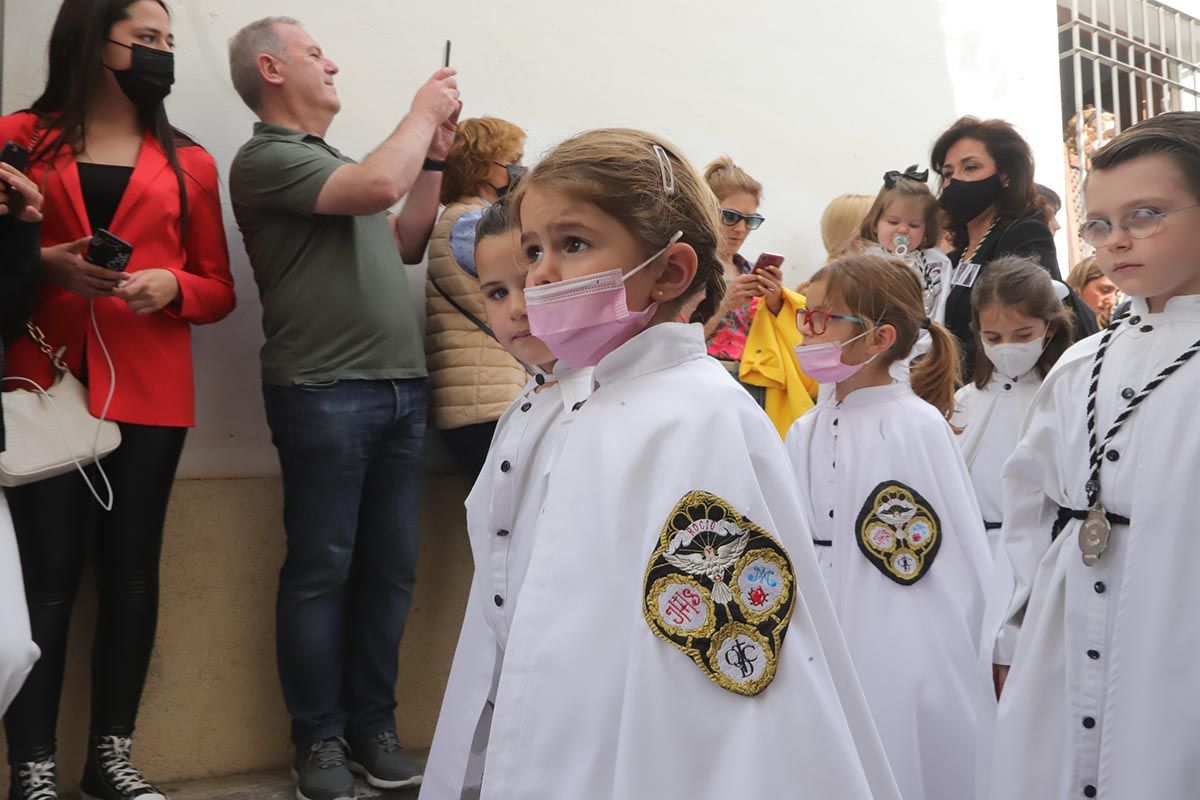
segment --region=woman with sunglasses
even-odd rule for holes
[[[718,253],[724,267],[727,286],[725,297],[718,311],[704,326],[709,355],[721,361],[737,378],[746,342],[760,299],[774,316],[779,314],[783,305],[782,273],[779,267],[771,266],[755,271],[752,264],[738,252],[751,232],[759,228],[766,219],[757,211],[761,201],[762,185],[726,156],[709,163],[703,175],[719,201],[722,226]],[[761,405],[765,405],[765,391],[763,387],[743,384]]]

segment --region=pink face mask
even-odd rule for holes
[[[683,236],[682,230],[673,236],[667,246],[624,275],[618,269],[525,289],[526,308],[531,334],[543,342],[560,362],[574,368],[594,366],[607,355],[646,328],[657,310],[658,304],[653,302],[643,311],[633,312],[628,309],[625,282],[650,264]]]
[[[875,355],[860,364],[845,364],[842,360],[843,347],[866,335],[869,330],[844,342],[835,341],[817,344],[797,346],[794,351],[803,372],[820,384],[835,384],[847,380],[856,374],[874,359]]]

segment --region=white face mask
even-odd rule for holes
[[[1001,375],[1016,380],[1028,373],[1035,367],[1048,344],[1048,339],[1044,338],[1025,343],[995,344],[983,343],[984,352],[995,368]]]

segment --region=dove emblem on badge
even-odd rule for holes
[[[745,551],[749,538],[749,533],[731,522],[700,519],[676,535],[663,555],[663,559],[672,566],[689,575],[706,577],[713,583],[712,598],[715,603],[727,604],[733,600],[733,594],[725,580],[725,574],[732,568]]]

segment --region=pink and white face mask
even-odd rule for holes
[[[820,384],[835,384],[847,380],[856,374],[874,359],[875,355],[860,364],[845,364],[842,360],[843,347],[866,335],[868,330],[844,342],[833,341],[810,345],[798,345],[794,350],[802,371]]]
[[[667,245],[628,273],[617,269],[525,289],[526,308],[531,334],[543,342],[560,362],[574,368],[594,366],[607,355],[646,328],[658,309],[658,303],[651,303],[644,311],[633,312],[628,309],[625,282],[649,265],[683,237],[682,231],[675,234]]]

